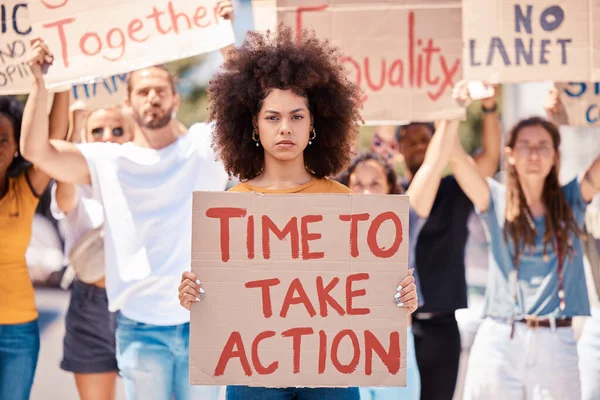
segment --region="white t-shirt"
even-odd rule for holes
[[[192,195],[193,191],[224,191],[228,178],[221,163],[217,161],[211,148],[212,124],[194,124],[186,134],[167,147],[158,150],[140,147],[130,142],[122,145],[111,143],[93,143],[77,145],[88,163],[91,178],[94,198],[100,200],[104,208],[106,286],[110,311],[120,310],[126,317],[139,322],[155,325],[178,325],[189,321],[189,312],[179,305],[178,290],[182,273],[190,268],[191,254]]]
[[[66,258],[79,238],[83,235],[91,230],[101,226],[104,220],[103,208],[100,202],[93,198],[92,188],[88,185],[83,185],[78,187],[78,199],[76,207],[65,215],[57,204],[56,195],[57,186],[55,183],[51,190],[51,199],[50,210],[54,218],[61,222],[61,227],[64,231],[65,244],[64,245],[64,253]]]

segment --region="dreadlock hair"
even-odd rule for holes
[[[569,233],[580,234],[580,230],[559,182],[557,161],[546,177],[543,188],[542,200],[546,210],[545,221],[545,231],[543,239],[543,254],[546,255],[547,247],[550,242],[553,250],[561,254],[572,255],[573,250]],[[518,265],[519,258],[526,246],[532,250],[535,246],[537,232],[533,219],[533,214],[527,203],[526,198],[515,167],[507,162],[506,167],[507,174],[506,191],[506,219],[504,229],[504,238],[508,243],[508,236],[512,239],[515,248],[514,263]],[[518,122],[510,131],[507,142],[507,147],[514,149],[520,131],[527,127],[539,126],[550,134],[554,150],[558,155],[561,137],[558,128],[552,123],[545,119],[538,117],[532,117]]]

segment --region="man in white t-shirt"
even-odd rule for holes
[[[124,380],[127,397],[133,399],[187,400],[191,398],[214,399],[218,392],[216,387],[193,387],[189,385],[189,313],[179,305],[177,293],[182,272],[190,268],[191,251],[192,191],[220,191],[225,189],[228,178],[221,163],[216,161],[211,146],[211,124],[195,124],[183,136],[172,116],[179,106],[179,99],[172,76],[162,67],[151,67],[129,74],[127,101],[139,126],[133,141],[125,144],[109,143],[90,143],[75,145],[65,141],[48,141],[47,95],[42,74],[37,74],[25,111],[20,149],[26,157],[59,181],[92,185],[94,199],[100,200],[104,208],[106,286],[110,311],[119,311],[116,336],[118,365]]]

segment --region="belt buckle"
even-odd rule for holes
[[[526,318],[526,323],[528,328],[531,329],[535,329],[539,328],[540,324],[540,322],[538,318],[534,316],[532,317],[530,317]]]

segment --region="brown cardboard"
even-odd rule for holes
[[[374,196],[319,194],[262,195],[253,193],[223,193],[195,192],[193,203],[192,271],[200,278],[207,297],[191,307],[190,360],[190,382],[195,385],[244,385],[274,387],[406,386],[406,344],[407,310],[395,306],[394,297],[398,283],[407,275],[408,249],[408,198],[404,196]],[[340,373],[333,364],[331,356],[333,338],[342,330],[355,331],[361,351],[356,367],[352,372]],[[370,376],[366,374],[364,330],[369,330],[380,340],[387,351],[391,332],[397,332],[401,359],[391,357],[392,374],[384,365],[376,353],[372,354],[372,370]],[[402,239],[398,248],[393,247],[397,231],[391,219],[381,223],[379,233],[369,236],[389,252],[389,258],[379,258],[372,254],[367,243],[368,231],[372,221],[383,212],[391,212],[400,219]],[[220,357],[233,332],[239,332],[248,360],[250,376],[245,372],[239,357],[230,359],[222,375],[217,372]],[[221,219],[206,217],[215,213],[214,208],[237,208],[245,210],[246,217],[229,219],[229,256],[224,258],[221,249]],[[283,302],[291,282],[299,278],[316,314],[312,318],[303,303],[291,305],[285,318],[281,317]],[[270,232],[270,255],[265,259],[262,230],[262,215],[267,215],[282,231],[293,217],[297,217],[298,229],[292,228],[283,241]],[[329,305],[327,317],[322,317],[315,281],[320,275],[325,286],[337,277],[341,280],[329,293],[341,306],[343,316]],[[365,315],[346,315],[346,277],[366,273],[370,279],[353,282],[353,290],[366,289],[366,295],[352,298],[353,308],[369,308],[370,313]],[[279,278],[280,284],[271,288],[271,317],[265,318],[260,288],[246,288],[246,282]],[[369,222],[359,222],[356,239],[358,256],[351,256],[350,223],[341,221],[339,215],[369,213]],[[294,373],[293,341],[291,337],[282,337],[282,333],[295,328],[313,329],[314,334],[302,337],[297,373]],[[274,362],[278,362],[276,371],[257,370],[252,355],[253,341],[261,332],[275,332],[256,346],[259,360],[266,369]],[[341,364],[350,364],[354,353],[348,336],[342,340],[336,353]],[[319,330],[327,336],[326,368],[319,373]],[[254,220],[254,258],[248,260],[247,227],[251,215]],[[302,220],[307,221],[307,215],[322,216],[322,221],[306,224],[309,236],[308,249],[303,243]],[[323,251],[322,258],[310,259],[306,255]],[[298,245],[294,239],[297,231]]]
[[[24,94],[30,91],[33,80],[29,67],[27,65],[27,57],[30,47],[31,33],[32,31],[26,2],[17,0],[3,0],[0,5],[0,22],[2,26],[0,33],[0,94]]]
[[[565,109],[567,118],[564,122],[568,125],[573,126],[600,126],[600,82],[559,82],[554,84],[559,92],[561,101]]]
[[[600,53],[596,47],[600,45],[599,31],[592,26],[593,17],[598,15],[600,3],[589,0],[576,0],[560,1],[552,0],[518,1],[492,0],[463,0],[463,35],[464,41],[463,54],[465,79],[501,83],[514,83],[536,81],[589,81],[598,80],[598,69],[600,65]]]
[[[44,38],[56,57],[46,76],[46,83],[49,88],[63,85],[91,82],[103,77],[120,74],[149,66],[168,62],[220,49],[235,42],[231,23],[217,16],[215,10],[216,0],[30,0],[29,11],[34,33]]]
[[[353,0],[254,0],[255,18],[255,29],[260,30],[273,29],[278,21],[292,27],[296,33],[299,27],[312,27],[319,37],[328,39],[342,50],[344,56],[341,60],[347,69],[349,79],[365,90],[363,117],[368,124],[386,125],[405,121],[430,121],[440,119],[464,119],[465,113],[452,98],[452,86],[462,78],[461,3],[457,0],[389,0],[385,1]]]

